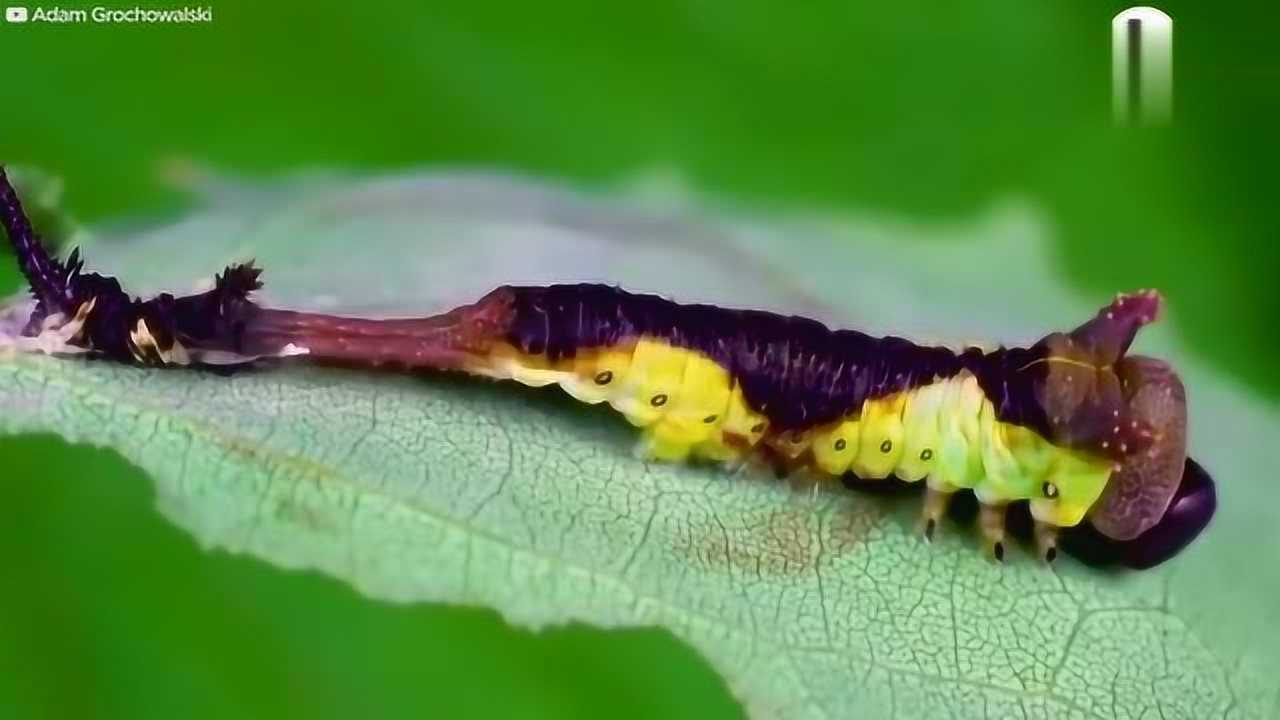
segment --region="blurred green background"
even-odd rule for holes
[[[1109,23],[1121,2],[982,0],[964,3],[906,2],[471,3],[414,8],[393,2],[300,4],[216,3],[212,24],[191,26],[1,26],[0,162],[37,165],[66,178],[66,204],[84,220],[180,213],[186,199],[163,184],[159,169],[173,158],[258,177],[316,165],[378,170],[438,165],[500,167],[593,185],[609,185],[648,168],[675,169],[696,188],[744,205],[787,208],[830,207],[939,219],[964,218],[1010,196],[1029,198],[1048,211],[1060,240],[1063,279],[1104,297],[1118,290],[1154,286],[1166,292],[1192,348],[1266,398],[1278,397],[1275,275],[1280,266],[1280,223],[1276,222],[1280,65],[1267,4],[1171,2],[1160,5],[1175,18],[1176,113],[1172,128],[1118,131],[1110,122]],[[110,453],[67,446],[51,438],[4,438],[0,440],[0,546],[5,562],[0,604],[0,717],[438,716],[443,717],[734,717],[741,714],[723,684],[693,652],[661,631],[608,632],[572,627],[537,635],[513,629],[483,609],[380,605],[325,577],[280,571],[253,560],[203,552],[153,513],[147,480]],[[16,289],[17,275],[5,264],[0,289]]]

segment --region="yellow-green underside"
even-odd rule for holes
[[[982,503],[994,505],[1029,499],[1034,517],[1057,526],[1076,525],[1100,495],[1113,469],[1110,461],[1078,451],[1057,447],[1030,429],[996,420],[994,407],[972,375],[967,372],[863,403],[838,421],[797,431],[772,431],[767,417],[753,409],[730,373],[706,355],[645,336],[614,346],[580,351],[575,357],[552,363],[544,356],[524,354],[504,345],[471,371],[536,387],[557,384],[576,399],[589,404],[607,402],[642,431],[642,452],[648,458],[670,461],[700,459],[732,463],[750,457],[764,446],[785,457],[835,477],[850,471],[865,480],[895,477],[907,482],[926,480],[930,487],[947,493],[970,488]]]

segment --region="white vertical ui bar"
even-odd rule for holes
[[[1156,8],[1141,6],[1127,9],[1112,19],[1112,102],[1115,122],[1119,125],[1151,126],[1168,124],[1172,116],[1173,94],[1172,63],[1173,57],[1172,18]]]

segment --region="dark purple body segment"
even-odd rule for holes
[[[728,370],[741,386],[747,402],[780,429],[801,429],[833,421],[861,408],[863,402],[945,379],[967,370],[974,374],[1004,421],[1026,425],[1047,433],[1047,424],[1035,396],[1035,382],[1046,370],[1032,362],[1045,351],[1038,349],[1000,349],[988,354],[972,348],[959,354],[942,347],[923,347],[897,337],[876,338],[853,330],[832,330],[816,320],[755,310],[738,310],[698,304],[679,304],[655,295],[635,294],[607,285],[579,284],[513,288],[513,320],[505,339],[524,353],[545,354],[552,360],[573,356],[579,349],[606,347],[644,335],[703,353]]]

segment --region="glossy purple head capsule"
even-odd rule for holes
[[[1216,493],[1213,479],[1204,468],[1190,458],[1186,458],[1180,481],[1170,503],[1156,522],[1134,538],[1119,540],[1106,536],[1090,523],[1085,523],[1062,536],[1062,547],[1069,553],[1087,563],[1095,565],[1118,565],[1135,569],[1144,569],[1156,566],[1173,557],[1188,545],[1208,526],[1216,509]]]

